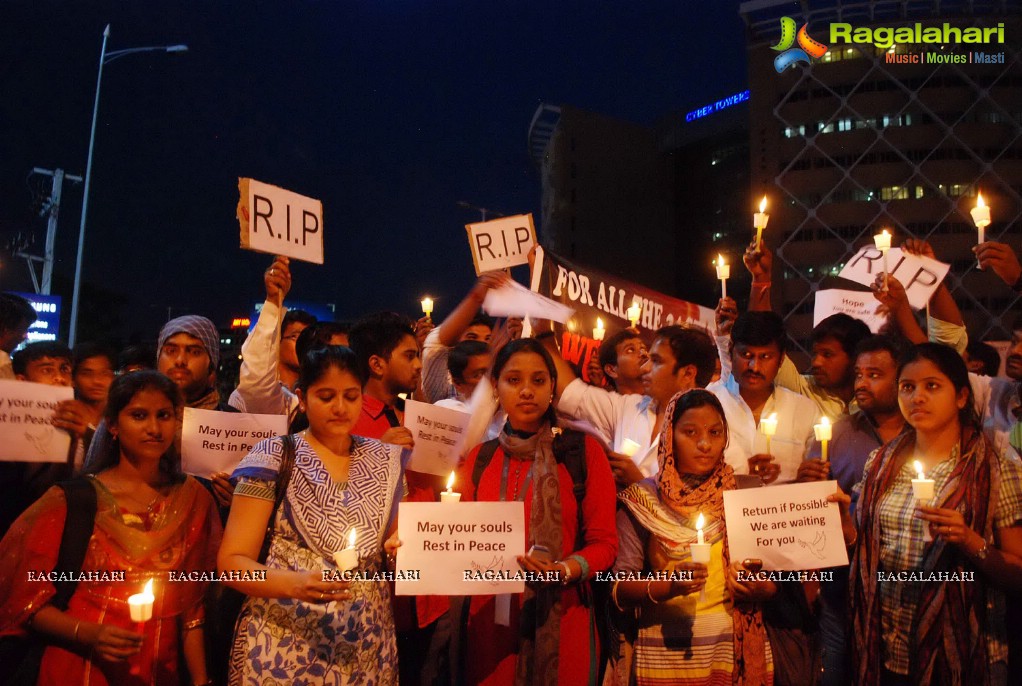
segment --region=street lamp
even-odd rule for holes
[[[104,30],[97,80],[86,169],[85,174],[81,215],[72,299],[71,317],[68,344],[71,348],[75,344],[78,314],[81,273],[88,201],[89,195],[93,154],[102,74],[104,65],[118,58],[131,54],[156,51],[172,53],[188,51],[187,45],[179,44],[175,45],[131,48],[107,52],[106,47],[110,32],[109,23]]]

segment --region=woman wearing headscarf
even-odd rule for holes
[[[723,508],[723,492],[737,488],[733,470],[723,459],[728,428],[722,407],[713,393],[698,389],[674,396],[667,409],[659,443],[659,470],[655,476],[633,484],[618,495],[625,507],[618,510],[619,555],[614,567],[615,577],[626,577],[614,583],[612,601],[625,617],[634,620],[634,641],[614,663],[614,682],[621,684],[771,684],[773,679],[772,657],[760,606],[777,592],[772,581],[743,578],[750,570],[729,558]],[[697,520],[704,516],[704,539],[711,546],[709,564],[692,563],[689,545],[697,542]]]

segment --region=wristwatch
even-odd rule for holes
[[[979,561],[984,561],[987,557],[989,552],[989,548],[988,543],[984,540],[982,547],[973,554],[975,558]]]

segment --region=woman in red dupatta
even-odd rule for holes
[[[142,371],[117,378],[111,388],[105,417],[114,440],[87,478],[96,492],[97,504],[94,527],[80,571],[90,576],[79,581],[64,612],[51,604],[56,592],[54,584],[39,575],[53,571],[68,510],[63,491],[54,486],[17,520],[0,544],[0,636],[34,633],[47,643],[40,666],[38,685],[79,684],[124,686],[198,684],[208,683],[204,648],[203,603],[207,582],[175,579],[213,572],[221,533],[214,499],[196,480],[182,475],[173,445],[180,402],[176,385],[158,372]],[[127,598],[142,591],[146,580],[154,580],[152,618],[143,624],[131,621]],[[181,675],[182,657],[189,674]]]
[[[976,422],[967,368],[955,351],[940,344],[926,343],[915,346],[899,364],[898,389],[901,410],[912,429],[874,452],[865,468],[855,522],[848,516],[848,496],[840,492],[831,498],[840,504],[846,541],[854,550],[850,575],[850,597],[854,624],[853,663],[859,684],[1004,684],[1007,678],[1006,600],[1002,590],[1022,586],[1022,468],[1017,461],[997,455]],[[916,504],[911,484],[919,466],[934,483],[934,496],[928,504]],[[925,540],[924,526],[933,540]]]

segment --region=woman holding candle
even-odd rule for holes
[[[289,682],[394,684],[398,678],[395,632],[387,581],[341,579],[353,556],[358,565],[353,571],[379,577],[384,565],[384,548],[391,556],[397,541],[384,541],[396,528],[397,503],[404,493],[400,448],[350,434],[361,410],[363,380],[354,353],[346,347],[331,346],[311,351],[303,359],[296,391],[302,411],[308,416],[309,429],[291,437],[293,453],[288,452],[283,438],[264,439],[242,460],[231,478],[238,482],[217,563],[223,571],[265,572],[264,581],[230,581],[228,585],[248,595],[237,624],[229,683],[238,685],[261,683],[268,678]],[[282,504],[275,510],[277,482],[284,478]],[[271,538],[265,561],[259,557],[267,535]]]
[[[772,656],[759,604],[773,597],[777,589],[772,581],[740,578],[741,573],[750,571],[728,557],[723,507],[723,491],[736,488],[734,470],[723,460],[729,434],[725,414],[716,396],[702,389],[676,395],[668,407],[659,444],[659,470],[656,476],[634,484],[618,495],[626,507],[617,513],[620,548],[614,571],[649,578],[617,581],[611,597],[619,610],[637,621],[633,658],[624,657],[616,664],[617,683],[653,684],[668,683],[702,684],[709,683],[768,684],[773,680]],[[701,537],[710,550],[707,564],[693,562],[700,550]],[[656,572],[673,572],[671,579],[656,578]]]
[[[1006,683],[1008,657],[1004,591],[1022,588],[1022,469],[1017,462],[999,456],[979,429],[973,409],[972,395],[965,363],[952,348],[926,342],[914,347],[899,363],[898,386],[900,408],[911,428],[873,453],[865,468],[854,522],[848,514],[849,497],[840,492],[831,498],[840,504],[846,541],[854,550],[850,577],[854,630],[853,660],[859,684],[896,683]],[[918,485],[911,483],[933,479],[933,497],[930,504],[917,503]],[[882,579],[902,571],[925,574],[923,582]],[[928,527],[933,542],[925,542],[922,527]],[[945,579],[932,580],[933,573],[944,573]]]
[[[598,677],[599,642],[595,629],[596,613],[588,581],[594,573],[610,568],[618,548],[614,523],[615,487],[607,458],[594,439],[557,429],[552,405],[557,371],[547,350],[535,339],[519,339],[504,346],[496,355],[492,375],[500,405],[509,418],[495,445],[483,444],[471,452],[456,479],[465,501],[523,501],[526,515],[526,542],[537,551],[518,559],[522,569],[550,580],[529,582],[522,596],[473,596],[469,608],[466,677],[469,684],[590,684]],[[477,461],[487,452],[490,456],[475,480]],[[580,472],[585,474],[583,482],[575,481]]]
[[[48,643],[42,658],[38,684],[118,685],[204,683],[208,681],[204,642],[204,599],[207,583],[169,580],[171,573],[213,570],[221,532],[218,514],[212,497],[194,478],[183,476],[173,444],[181,401],[177,387],[170,379],[154,371],[139,371],[117,378],[110,388],[105,416],[112,438],[86,478],[96,494],[97,510],[81,572],[92,572],[96,578],[79,581],[65,611],[54,607],[55,585],[45,580],[31,580],[31,571],[52,570],[58,557],[68,507],[62,488],[53,487],[15,523],[0,544],[0,633],[8,635],[29,629]],[[132,614],[128,598],[140,594],[135,603],[142,614]],[[142,595],[143,584],[156,579],[151,595]],[[187,677],[179,672],[182,659],[188,671]]]

